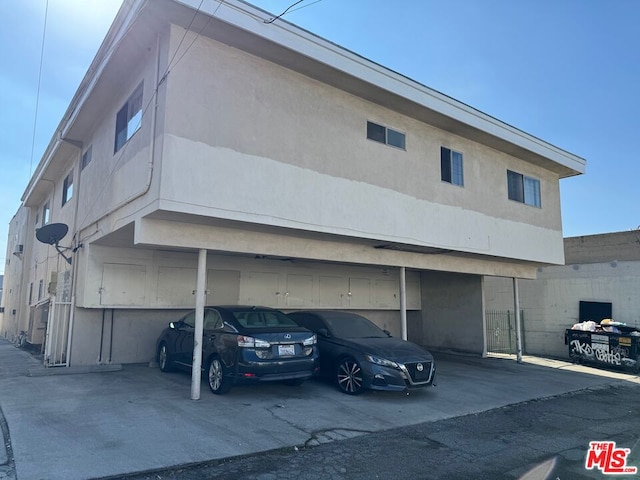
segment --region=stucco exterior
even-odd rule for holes
[[[8,276],[17,289],[42,281],[49,292],[51,305],[62,303],[49,320],[69,339],[59,356],[61,363],[139,362],[154,358],[153,341],[165,323],[192,305],[199,250],[207,251],[208,303],[254,303],[283,308],[341,308],[361,311],[399,336],[405,312],[410,336],[425,345],[484,353],[483,275],[534,279],[538,267],[563,264],[559,181],[583,172],[586,161],[283,21],[268,25],[254,20],[267,13],[235,0],[211,7],[178,0],[126,0],[26,189],[14,231],[24,237],[26,262]],[[43,206],[50,205],[51,222],[68,224],[69,234],[61,241],[73,263],[67,263],[51,246],[35,242],[33,231],[42,226]],[[508,199],[507,170],[538,180],[542,201],[539,208]],[[465,185],[460,186],[441,180],[441,147],[463,153]],[[405,135],[405,149],[367,139],[367,121],[391,128]],[[4,334],[25,324],[35,303],[12,293],[8,301],[23,305],[14,324],[3,323]],[[118,130],[129,107],[141,119],[119,144]],[[72,172],[73,196],[62,203],[65,180]],[[132,97],[142,88],[141,107]],[[399,289],[405,271],[406,292]]]
[[[564,330],[579,322],[579,301],[611,303],[613,319],[640,328],[640,299],[637,294],[640,289],[640,234],[636,231],[565,238],[564,243],[567,266],[540,266],[536,280],[519,280],[520,305],[524,313],[523,326],[526,352],[530,354],[564,358],[568,356],[567,347],[564,343]],[[513,309],[512,280],[487,277],[485,281],[486,304],[489,309]]]

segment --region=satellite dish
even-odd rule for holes
[[[45,226],[36,230],[36,237],[40,242],[45,243],[51,245],[57,245],[60,240],[65,237],[68,231],[68,225],[61,223],[52,223]]]
[[[36,230],[36,237],[38,241],[46,244],[53,245],[61,256],[70,264],[72,263],[71,258],[66,257],[58,245],[59,241],[64,238],[68,231],[68,225],[61,223],[52,223],[40,228]]]

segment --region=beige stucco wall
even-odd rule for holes
[[[443,272],[422,272],[421,277],[422,301],[422,338],[420,343],[432,348],[472,353],[480,355],[484,354],[485,338],[483,284],[483,277],[476,275],[466,275]]]
[[[519,280],[520,301],[524,316],[523,323],[526,353],[530,354],[566,358],[568,354],[564,341],[564,331],[579,320],[579,301],[612,302],[612,318],[632,326],[640,327],[640,299],[636,293],[640,290],[640,262],[636,261],[614,262],[547,267],[539,269],[537,280]],[[487,277],[485,281],[486,304],[488,309],[513,309],[512,280]]]
[[[160,196],[163,208],[178,211],[194,211],[204,215],[418,245],[427,245],[497,256],[552,263],[563,262],[558,176],[524,161],[445,132],[207,38],[199,37],[179,67],[172,72],[167,88],[167,118],[162,159],[162,182]],[[507,168],[541,179],[542,205],[540,209],[507,200]],[[440,148],[443,144],[464,154],[465,184],[463,189],[440,180]],[[366,120],[374,121],[407,133],[407,151],[366,140]],[[171,41],[177,43],[183,32],[174,26]],[[192,82],[195,75],[203,81]]]
[[[5,313],[0,313],[0,336],[11,339],[22,330],[26,330],[28,325],[28,310],[25,306],[26,300],[22,282],[22,273],[28,262],[31,247],[27,237],[29,217],[29,208],[20,207],[9,223],[8,238],[3,283],[2,305]],[[19,255],[14,255],[18,245],[23,245],[23,253]]]

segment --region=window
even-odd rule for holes
[[[508,198],[512,200],[520,202],[540,208],[541,206],[540,181],[509,170],[507,171],[508,191]]]
[[[42,278],[39,282],[38,289],[38,301],[42,299],[43,294],[43,290],[44,284],[43,286],[43,282]]]
[[[455,185],[464,186],[463,165],[463,157],[462,153],[457,152],[441,146],[441,180]]]
[[[49,202],[48,202],[43,206],[42,215],[42,226],[43,226],[47,225],[50,221],[50,209]]]
[[[32,302],[33,292],[33,282],[31,282],[29,288],[29,293],[28,300],[29,306]]]
[[[142,106],[143,84],[141,83],[118,112],[116,118],[116,125],[115,138],[114,153],[118,152],[122,147],[136,132],[140,128],[142,115]]]
[[[92,146],[91,144],[83,154],[82,156],[81,167],[82,170],[91,162],[92,158]]]
[[[62,207],[72,198],[73,194],[73,171],[72,169],[64,180],[63,184],[62,201]]]
[[[404,149],[405,149],[405,134],[377,124],[367,121],[367,138],[371,140]]]

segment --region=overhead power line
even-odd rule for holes
[[[33,161],[35,146],[36,131],[39,106],[39,101],[41,81],[42,73],[44,50],[45,45],[46,31],[48,11],[49,1],[47,0],[45,6],[44,24],[43,28],[41,48],[39,69],[37,89],[33,131],[32,140],[30,163],[30,169],[29,174],[31,175],[33,171]]]

